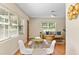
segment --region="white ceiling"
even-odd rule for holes
[[[51,14],[55,14],[57,18],[58,17],[65,17],[65,4],[63,3],[17,3],[16,5],[27,15],[31,17],[50,17]],[[56,11],[52,13],[51,11],[53,10]]]

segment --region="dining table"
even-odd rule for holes
[[[32,54],[33,55],[45,55],[46,53],[46,48],[48,47],[39,47],[44,45],[47,46],[45,44],[41,44],[44,42],[44,39],[40,38],[36,38],[34,39],[30,39],[35,43],[31,45],[33,45],[31,48],[33,49]]]
[[[31,41],[34,41],[35,45],[34,44],[34,48],[39,48],[42,43],[43,43],[43,39],[34,39]]]

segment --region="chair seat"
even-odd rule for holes
[[[27,55],[32,54],[33,49],[29,48],[26,48],[24,44],[23,40],[19,40],[18,42],[21,54],[29,54]]]
[[[45,49],[37,48],[38,49],[34,49],[32,53],[34,55],[46,55],[47,54]]]
[[[49,48],[41,48],[43,49],[39,48],[26,48],[24,45],[23,41],[21,40],[18,41],[21,54],[25,54],[30,55],[32,54],[37,55],[45,55],[53,53],[55,44],[56,42],[57,41],[53,40]]]

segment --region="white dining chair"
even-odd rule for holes
[[[31,41],[29,41],[28,44],[28,46],[31,46],[33,42]]]
[[[24,45],[23,40],[20,40],[18,41],[19,47],[21,54],[25,54],[30,55],[32,54],[32,50],[34,50],[30,48],[26,48]]]
[[[43,39],[43,42],[40,46],[40,48],[44,48],[49,46],[49,44],[47,40],[45,39]]]
[[[44,38],[44,43],[47,45],[49,45],[47,40],[45,39]]]
[[[35,43],[33,42],[35,41],[30,40],[28,43],[28,47],[31,48],[33,48]]]
[[[35,55],[49,55],[53,53],[54,51],[56,40],[53,40],[49,48],[41,48],[43,49],[39,48],[35,49],[33,53]]]
[[[49,54],[53,53],[55,48],[56,40],[53,40],[49,48],[46,48],[46,54]]]

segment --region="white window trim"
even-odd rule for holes
[[[19,34],[18,24],[18,20],[20,16],[19,16],[15,13],[9,10],[8,9],[1,6],[0,5],[0,10],[1,8],[8,12],[8,17],[7,15],[8,21],[8,23],[5,23],[5,20],[4,22],[0,22],[0,25],[3,25],[4,26],[3,31],[3,38],[0,38],[0,41],[2,41],[12,37],[17,37],[21,34]],[[17,26],[16,32],[18,32],[16,34],[9,36],[10,34],[9,30],[10,31],[11,30],[9,25],[10,21],[10,13],[14,14],[17,18],[17,24],[12,24],[13,26]],[[5,25],[8,25],[8,36],[6,38],[5,35]],[[0,15],[2,17],[5,19],[7,17]],[[23,25],[23,24],[22,23],[22,25]],[[23,32],[23,31],[22,30],[22,32]]]

